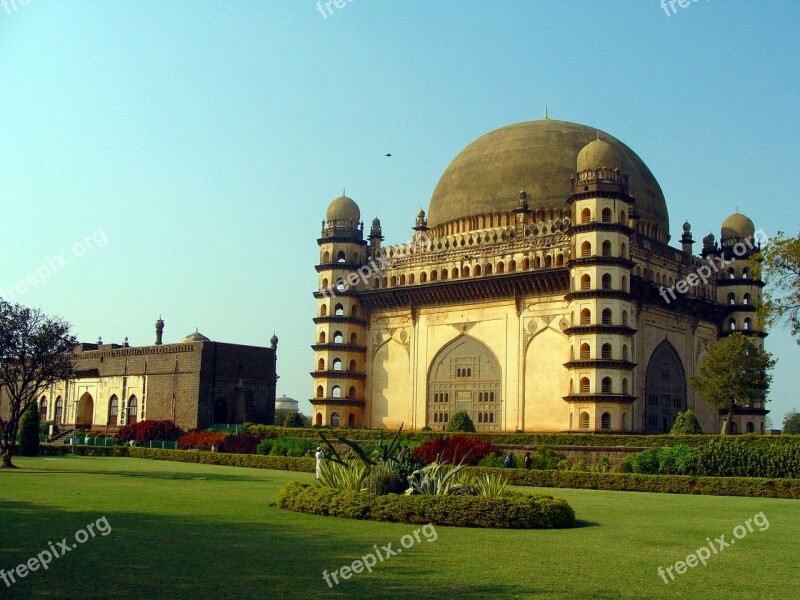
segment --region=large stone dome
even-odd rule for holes
[[[599,136],[603,143],[592,146],[592,150],[602,149],[600,156],[620,156],[620,171],[629,176],[629,192],[635,199],[635,207],[639,217],[656,225],[667,236],[669,231],[668,212],[661,188],[649,169],[633,150],[612,136],[594,128],[569,122],[545,119],[506,126],[481,136],[466,147],[448,166],[433,192],[428,213],[428,226],[433,227],[455,219],[486,213],[510,211],[517,205],[520,191],[525,189],[530,209],[565,209],[567,199],[571,192],[570,179],[576,172],[578,153]]]

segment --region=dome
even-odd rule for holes
[[[599,168],[610,168],[612,169],[621,167],[623,160],[616,148],[607,142],[600,139],[596,139],[582,148],[577,157],[577,171],[593,170]]]
[[[270,339],[270,343],[272,348],[278,347],[277,346],[279,341],[279,337],[278,339],[277,335],[273,334],[273,335]]]
[[[201,342],[212,341],[197,330],[191,333],[182,339],[181,343],[197,342]]]
[[[655,224],[666,234],[669,228],[667,207],[661,188],[649,169],[633,150],[612,136],[594,128],[568,122],[546,119],[509,125],[481,136],[466,147],[448,166],[433,192],[428,213],[428,226],[432,228],[452,220],[473,215],[512,210],[517,205],[521,188],[526,190],[530,209],[565,209],[571,190],[570,178],[575,174],[579,152],[586,161],[603,161],[620,158],[619,171],[629,176],[629,192],[635,199],[635,208],[639,217]]]
[[[331,202],[327,209],[326,216],[326,221],[351,221],[355,224],[360,223],[360,210],[357,204],[350,198],[345,195],[342,195]]]
[[[725,219],[722,224],[721,231],[721,241],[732,239],[743,239],[754,235],[755,231],[754,225],[751,219],[737,211]]]
[[[299,408],[299,404],[297,400],[287,397],[285,394],[277,399],[276,397],[275,406],[276,409],[281,409],[293,411],[297,412]]]

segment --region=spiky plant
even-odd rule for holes
[[[500,474],[485,474],[482,476],[478,476],[473,479],[472,486],[478,496],[500,496],[507,493],[508,480]]]
[[[354,463],[348,464],[344,462],[337,462],[326,460],[320,466],[318,485],[340,490],[362,491],[364,479],[367,473],[367,468],[364,464]]]
[[[470,487],[458,482],[458,473],[466,466],[463,462],[449,469],[448,463],[436,461],[414,472],[408,478],[409,488],[404,494],[443,495],[460,495],[469,494]]]

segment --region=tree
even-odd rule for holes
[[[761,277],[766,284],[759,313],[768,325],[783,324],[791,326],[791,334],[797,338],[796,342],[800,345],[800,234],[796,237],[784,237],[784,233],[779,231],[769,242],[760,254]]]
[[[692,410],[687,410],[685,411],[679,412],[677,416],[670,432],[671,435],[690,435],[703,434],[703,431],[699,423],[695,414]]]
[[[459,411],[454,413],[448,422],[446,429],[447,432],[476,432],[474,424],[466,411]]]
[[[772,359],[771,354],[760,350],[750,337],[744,335],[740,332],[735,332],[725,339],[713,345],[703,359],[695,375],[690,378],[690,385],[710,406],[719,411],[727,409],[729,414],[723,420],[722,434],[727,433],[736,407],[755,406],[765,401],[773,377],[768,373],[774,366],[776,361]]]
[[[37,456],[39,449],[39,416],[38,403],[34,401],[24,413],[21,420],[20,431],[20,456]]]
[[[796,435],[800,434],[800,414],[795,409],[785,415],[783,422],[783,434],[787,434]]]
[[[11,457],[16,448],[16,441],[21,417],[32,403],[36,402],[39,394],[51,385],[74,377],[74,366],[73,349],[77,341],[70,333],[70,324],[58,318],[48,317],[38,310],[0,300],[0,434],[0,450],[3,456],[2,468],[13,468]]]
[[[297,412],[290,412],[286,417],[284,422],[284,426],[288,428],[301,428],[305,427],[305,423],[303,417]]]

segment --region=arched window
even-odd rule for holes
[[[626,310],[623,310],[622,313],[622,325],[627,327],[628,325],[628,314]]]
[[[581,278],[581,290],[587,290],[591,289],[591,278],[588,274],[584,274]]]
[[[624,361],[628,361],[629,359],[629,353],[627,344],[623,345],[622,352],[622,356]]]
[[[627,280],[627,278],[624,274],[621,279],[621,288],[624,292],[628,291]]]
[[[591,324],[591,313],[589,309],[585,308],[581,310],[580,317],[581,317],[580,321],[582,325],[586,325]]]
[[[563,254],[559,253],[556,257],[556,266],[563,266],[564,263]]]
[[[605,359],[612,359],[612,347],[610,343],[606,343],[602,345],[602,358]]]
[[[448,279],[449,275],[448,269],[444,268],[441,272],[441,280],[443,280],[443,281]]]
[[[728,327],[730,331],[735,331],[736,329],[736,324],[734,319],[732,318],[730,318],[728,323]]]
[[[607,240],[602,243],[602,256],[606,257],[610,257],[611,255],[611,242]]]
[[[330,253],[327,251],[326,250],[323,254],[322,259],[322,263],[325,264],[330,262]]]
[[[331,414],[330,419],[330,426],[333,428],[339,428],[341,424],[340,421],[340,414],[337,412],[335,412]]]
[[[354,306],[351,307],[351,316],[353,317],[357,317],[359,313],[358,307],[354,305]]]
[[[336,304],[335,309],[335,315],[338,316],[343,316],[344,314],[344,308],[342,304]]]
[[[735,279],[735,271],[732,267],[728,269],[728,279]]]
[[[382,282],[382,287],[384,288],[388,287],[388,279],[387,277],[383,277]]]
[[[430,281],[433,282],[437,281],[438,279],[438,274],[436,270],[432,270],[430,276]]]
[[[516,270],[516,261],[512,259],[512,260],[509,261],[508,270],[510,272],[515,272]]]
[[[117,395],[112,395],[109,402],[109,410],[108,425],[112,426],[116,426],[118,423],[118,419],[119,403]]]
[[[347,398],[352,399],[356,398],[356,389],[354,386],[350,386],[348,390]]]
[[[426,283],[427,281],[427,273],[424,271],[422,271],[420,275],[420,282],[422,283]]]
[[[469,277],[470,275],[470,270],[469,266],[464,266],[462,270],[463,276],[464,277]]]
[[[337,385],[332,388],[332,397],[335,398],[341,398],[341,387]]]
[[[459,276],[459,269],[456,267],[455,266],[452,270],[452,279],[457,279]]]
[[[63,402],[62,397],[58,396],[55,403],[55,407],[54,420],[57,425],[62,423],[63,419]]]
[[[332,365],[332,369],[335,371],[341,371],[342,369],[342,362],[339,358],[335,358]]]
[[[42,396],[39,405],[39,416],[41,422],[47,420],[47,398],[44,396]]]
[[[325,369],[325,362],[324,358],[320,358],[318,362],[318,371],[324,371]]]
[[[528,257],[525,257],[523,260],[523,264],[522,269],[526,271],[530,269],[530,261]]]
[[[611,221],[611,209],[609,208],[604,208],[601,213],[601,219],[603,223],[610,223]]]
[[[400,285],[405,285],[406,281],[406,277],[405,274],[401,274],[399,280]],[[351,415],[352,417],[352,412]]]
[[[490,423],[494,423],[494,413],[489,413],[488,418],[489,416],[489,421]]]
[[[380,286],[380,279],[376,277],[373,285],[374,289],[378,289]]]
[[[737,304],[736,303],[735,293],[731,292],[727,295],[728,304],[731,305]]]
[[[344,343],[343,342],[343,335],[340,331],[336,331],[333,336],[333,343],[338,344]]]
[[[743,304],[745,305],[749,305],[750,303],[750,298],[751,298],[749,293],[745,293],[743,297]]]
[[[478,412],[478,421],[481,425],[483,422],[483,413]]]
[[[582,360],[586,360],[590,359],[590,345],[587,343],[583,343],[581,346],[580,356]]]
[[[583,410],[580,414],[580,428],[583,429],[589,429],[590,423],[590,418],[588,412],[584,411]]]
[[[541,268],[541,257],[537,256],[536,256],[534,260],[534,268],[537,269]]]
[[[745,330],[750,330],[751,328],[752,322],[750,318],[749,317],[744,319],[743,328]]]
[[[315,420],[315,424],[319,426],[321,426],[323,421],[322,419],[322,415],[321,413],[317,413]]]
[[[346,255],[344,251],[340,251],[337,256],[337,261],[338,263],[342,263],[346,262]]]
[[[605,325],[611,325],[612,323],[612,313],[611,309],[607,308],[602,310],[602,324]]]
[[[327,289],[329,286],[329,281],[327,278],[323,278],[322,281],[322,289]]]
[[[434,423],[438,423],[439,421],[439,413],[437,412],[438,413],[434,413]]]
[[[320,308],[320,316],[324,317],[327,316],[328,308],[327,310],[327,305],[322,304]]]
[[[620,249],[620,253],[621,257],[626,258],[627,258],[627,245],[624,243],[622,243]]]
[[[127,422],[128,425],[136,424],[137,422],[138,401],[136,395],[131,395],[128,401]]]
[[[742,278],[744,279],[748,279],[749,277],[749,268],[747,267],[745,267],[742,272]]]
[[[611,290],[612,288],[612,279],[610,274],[607,273],[602,276],[602,289],[605,290]]]
[[[496,264],[496,270],[497,274],[503,274],[505,271],[505,267],[504,262],[500,261]]]
[[[734,435],[738,434],[738,429],[737,425],[735,421],[734,421],[730,423],[730,434]]]
[[[350,344],[353,345],[357,345],[357,334],[354,332],[352,332],[350,338]]]
[[[602,393],[608,393],[608,394],[612,393],[612,381],[610,377],[604,377],[602,380],[601,385]]]
[[[622,430],[625,431],[629,429],[628,422],[628,415],[625,411],[624,413],[623,411],[621,420]]]
[[[620,223],[624,224],[626,223],[626,219],[625,212],[623,209],[621,212],[620,210]]]
[[[589,378],[585,377],[584,377],[580,379],[580,393],[590,393],[590,382]]]
[[[355,415],[354,413],[350,413],[348,417],[348,427],[352,428],[356,426],[356,420]]]
[[[581,223],[583,224],[590,223],[591,219],[591,212],[589,208],[584,208],[581,213]]]
[[[318,398],[322,398],[324,395],[324,390],[322,385],[319,385],[317,388],[316,393],[316,397]]]
[[[349,371],[352,372],[356,372],[357,370],[357,365],[355,360],[354,359],[350,361],[349,366]]]
[[[493,267],[491,263],[487,263],[485,266],[485,274],[487,275],[491,275],[493,272]]]
[[[323,331],[321,331],[319,335],[319,344],[325,344],[326,342],[326,333]]]
[[[609,412],[604,412],[601,416],[601,425],[602,429],[607,430],[611,430],[611,416]]]
[[[473,272],[474,276],[480,276],[481,274],[481,267],[480,265],[476,265],[474,266],[474,270]]]
[[[746,432],[749,433],[754,433],[755,431],[755,427],[753,422],[752,421],[748,421],[746,425]]]
[[[623,378],[622,383],[622,394],[624,395],[628,395],[629,393],[629,385],[628,380],[627,378]]]
[[[591,244],[589,241],[586,241],[582,243],[581,248],[581,256],[584,257],[590,257],[592,253]]]

